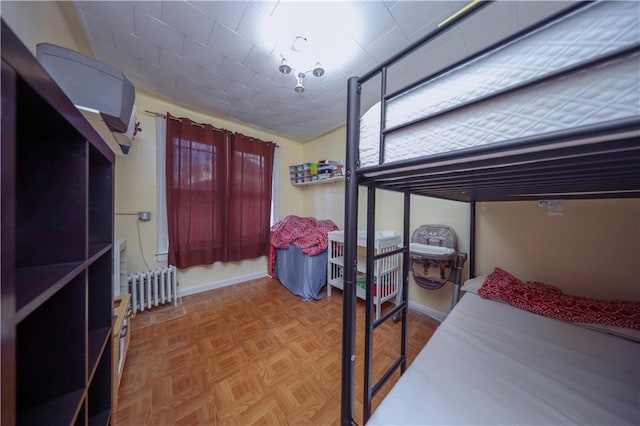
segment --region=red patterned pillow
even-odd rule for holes
[[[497,300],[501,300],[502,289],[514,286],[522,285],[524,283],[516,277],[501,269],[496,267],[493,272],[486,276],[486,280],[478,291],[478,294],[483,297]]]
[[[561,295],[562,291],[558,288],[554,286],[538,282],[524,282],[508,272],[496,267],[493,272],[488,275],[482,287],[478,290],[478,294],[486,298],[490,298],[495,300],[502,301],[505,294],[511,294],[528,299],[540,297],[544,295],[551,294]]]
[[[640,330],[640,302],[615,300],[599,300],[590,298],[567,295],[555,286],[537,282],[523,282],[506,271],[496,268],[488,277],[477,293],[482,297],[494,299],[534,313],[566,321],[622,327]]]

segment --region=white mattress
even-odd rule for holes
[[[527,88],[441,116],[386,136],[385,163],[452,151],[524,137],[640,116],[640,56],[635,54],[561,78]],[[502,48],[498,51],[475,60],[392,100],[387,104],[386,127],[390,128],[449,108],[494,92],[603,55],[640,42],[640,8],[635,1],[598,3]],[[360,142],[359,146],[361,167],[377,165],[379,160],[380,104],[375,104],[361,119]]]
[[[640,344],[624,339],[530,313],[468,293],[460,301],[370,418],[369,425],[480,424],[490,425],[505,424],[552,425],[569,424],[618,425],[640,423]]]

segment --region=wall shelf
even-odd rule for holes
[[[306,186],[322,184],[335,183],[340,181],[344,181],[345,177],[343,176],[338,176],[334,177],[320,180],[312,181],[309,182],[291,183],[293,186]]]

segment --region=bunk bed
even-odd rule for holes
[[[403,193],[403,241],[410,241],[410,196],[417,195],[467,202],[470,210],[469,276],[475,277],[475,211],[477,202],[551,199],[640,198],[640,9],[635,2],[575,2],[546,18],[413,83],[389,91],[387,83],[395,65],[418,53],[422,48],[495,5],[476,1],[438,26],[435,30],[361,77],[348,79],[345,209],[345,265],[355,264],[356,254],[359,186],[367,188],[367,236],[375,235],[375,198],[378,188]],[[467,350],[466,346],[455,348],[443,346],[447,329],[461,329],[457,321],[467,315],[514,315],[513,325],[523,324],[508,333],[524,335],[538,321],[525,312],[506,313],[515,309],[468,293],[455,308],[397,385],[389,394],[371,420],[375,424],[427,423],[590,423],[602,420],[608,423],[638,422],[637,394],[640,372],[637,363],[638,343],[619,344],[626,356],[609,358],[609,364],[622,363],[609,379],[627,375],[625,383],[612,383],[612,388],[631,390],[617,416],[608,417],[599,410],[583,410],[582,414],[573,416],[575,406],[546,406],[537,389],[528,394],[512,390],[503,404],[507,404],[519,395],[527,399],[510,418],[505,410],[494,410],[493,416],[467,418],[453,415],[465,410],[465,395],[432,386],[459,388],[453,378],[457,368],[442,368],[439,383],[429,383],[419,368],[433,369],[440,357]],[[374,254],[372,237],[367,239],[367,268],[382,257],[402,254],[403,293],[399,304],[374,321],[372,304],[366,304],[365,319],[363,422],[370,420],[373,397],[397,370],[405,374],[409,255],[408,243],[391,253]],[[344,288],[341,424],[354,424],[356,305],[356,268],[345,268]],[[376,383],[372,383],[373,330],[391,318],[401,318],[400,355]],[[379,87],[379,101],[361,115],[364,85]],[[593,330],[578,330],[594,340],[589,345],[617,346],[612,336],[601,336]],[[572,336],[573,324],[548,325],[557,321],[544,318],[542,327]],[[453,398],[444,412],[434,412],[429,397],[442,401]],[[574,385],[567,385],[564,403],[569,399],[578,400]],[[557,366],[543,374],[570,374],[571,369]],[[533,415],[548,408],[560,414],[547,418]],[[594,385],[589,397],[600,397],[606,388]],[[469,386],[472,370],[467,370],[464,386]],[[367,283],[367,300],[372,300],[371,282]],[[490,326],[477,332],[490,336]],[[503,394],[488,399],[497,402]]]

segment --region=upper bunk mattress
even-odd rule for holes
[[[628,424],[637,425],[640,418],[640,343],[534,314],[467,292],[372,415],[368,425],[480,424],[489,425],[504,424],[553,425],[570,424],[619,425]]]
[[[388,101],[386,111],[386,130],[425,117],[434,116],[425,121],[385,135],[384,163],[392,162],[571,129],[640,117],[640,55],[637,48],[640,44],[640,8],[636,2],[602,2],[583,8],[423,84]],[[363,115],[360,125],[360,166],[365,167],[379,164],[380,122],[380,102]],[[534,84],[448,112],[448,110],[483,97],[519,86],[525,83]],[[537,79],[575,67],[576,69],[561,76],[534,83]],[[602,59],[621,51],[629,52],[609,61]],[[593,61],[599,61],[593,65],[582,66]]]

